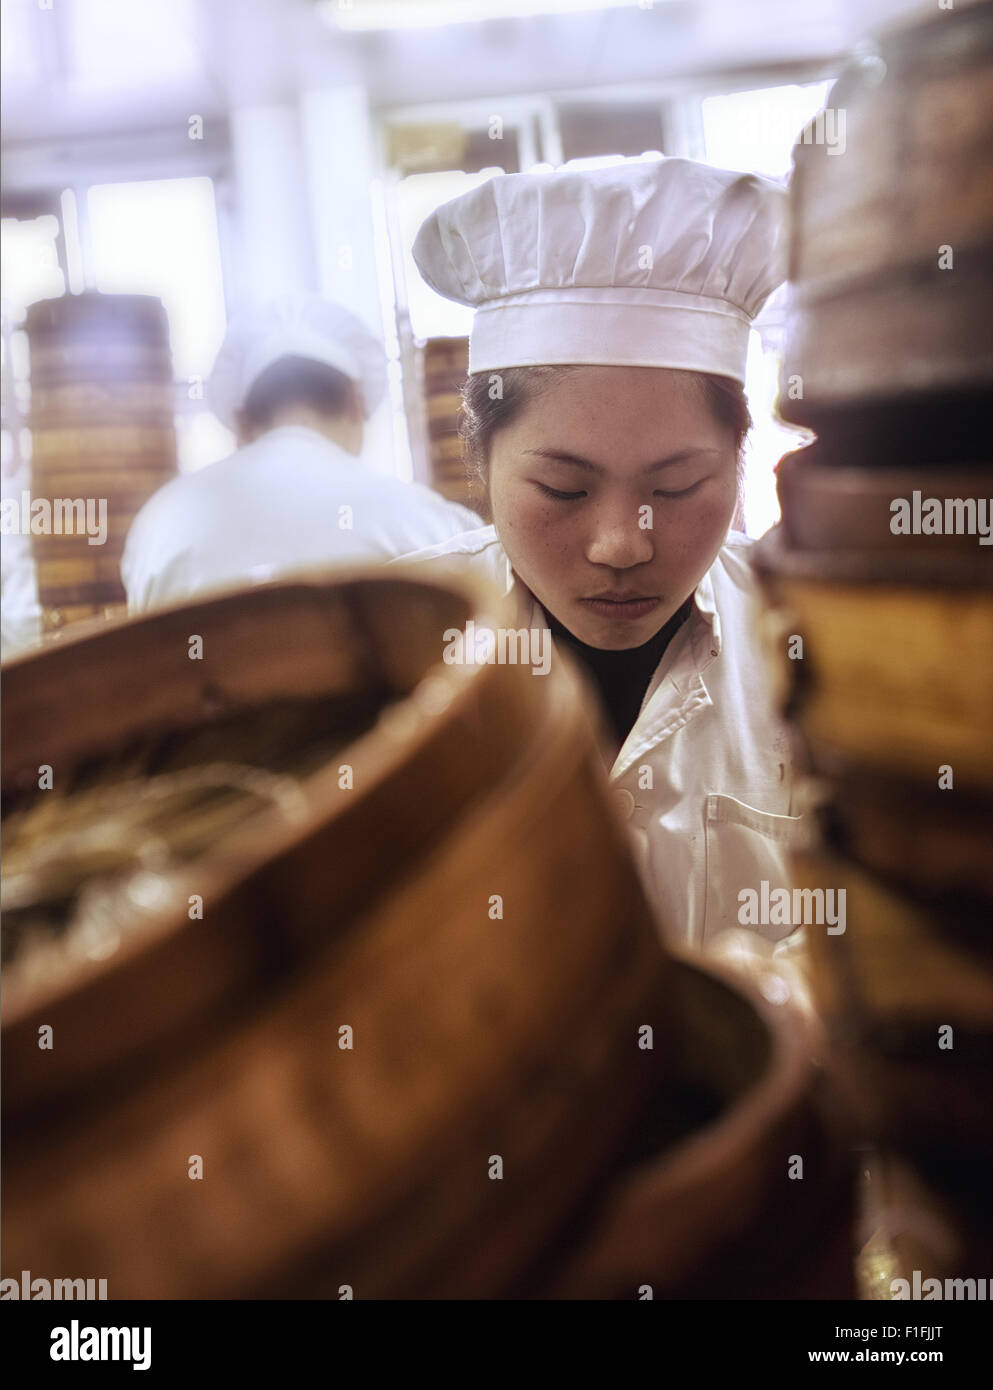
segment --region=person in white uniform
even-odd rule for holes
[[[120,569],[132,614],[213,591],[282,576],[296,569],[388,560],[411,549],[447,539],[478,523],[478,516],[424,487],[380,474],[360,462],[365,423],[386,391],[386,364],[382,346],[352,313],[324,299],[289,296],[248,311],[232,321],[208,384],[208,401],[220,420],[235,433],[240,447],[234,454],[199,471],[173,479],[148,500],[131,525]]]
[[[740,486],[740,448],[751,421],[742,388],[750,326],[762,303],[784,277],[785,192],[772,182],[675,157],[599,169],[499,176],[435,210],[418,232],[413,255],[424,278],[440,294],[475,308],[462,425],[468,459],[486,483],[494,524],[407,556],[399,564],[471,565],[517,599],[521,627],[551,627],[554,647],[565,646],[581,661],[599,690],[613,737],[607,760],[611,785],[632,832],[643,876],[666,936],[703,947],[728,928],[751,927],[772,943],[792,935],[796,923],[746,921],[741,890],[790,887],[785,851],[798,830],[789,740],[771,701],[758,635],[747,538],[729,531]]]

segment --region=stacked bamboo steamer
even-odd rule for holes
[[[767,628],[785,699],[814,777],[809,787],[823,836],[796,864],[801,886],[847,892],[846,932],[809,929],[821,1007],[832,1029],[835,1073],[865,1132],[884,1145],[898,1178],[894,1190],[930,1207],[918,1225],[939,1233],[915,1254],[939,1277],[984,1275],[992,1244],[993,1125],[988,1100],[993,1079],[993,872],[993,551],[983,538],[993,500],[988,403],[993,370],[993,107],[993,6],[983,4],[895,34],[859,59],[833,90],[828,109],[846,116],[845,154],[818,143],[816,122],[794,151],[793,313],[784,360],[781,409],[788,418],[816,429],[818,442],[782,460],[778,479],[783,522],[756,547],[757,566],[775,615]]]
[[[281,795],[275,803],[185,861],[124,881],[131,917],[16,957],[4,971],[5,1240],[8,1268],[99,1273],[118,1297],[609,1297],[832,1296],[851,1294],[851,1170],[825,1127],[807,1035],[772,975],[754,995],[713,968],[665,955],[635,869],[568,658],[539,679],[519,664],[449,665],[439,656],[453,629],[507,622],[506,600],[469,578],[435,583],[420,566],[406,574],[360,573],[271,585],[105,627],[8,664],[4,682],[4,812],[10,821],[39,802],[39,768],[71,799],[121,757],[132,765],[154,747],[188,762],[184,740],[222,760],[230,721],[265,714],[286,698],[312,705],[323,726],[340,706],[348,744]],[[356,735],[347,711],[366,710],[365,730]]]
[[[19,956],[4,973],[5,1253],[11,1269],[99,1271],[113,1297],[337,1296],[346,1285],[359,1297],[488,1295],[507,1290],[614,1160],[650,1095],[665,1093],[667,963],[608,795],[575,679],[566,666],[539,680],[522,666],[445,664],[443,634],[505,617],[498,598],[469,582],[440,587],[418,580],[377,576],[276,585],[113,626],[9,664],[4,676],[5,804],[8,816],[55,792],[37,790],[42,765],[69,794],[119,751],[180,741],[288,696],[323,707],[343,698],[369,709],[371,728],[298,784],[299,815],[266,807],[195,860],[161,872],[154,908],[92,949]],[[656,1050],[639,1049],[638,1028],[654,1028]],[[191,633],[202,641],[202,659],[190,660]]]
[[[611,1182],[603,1185],[583,1210],[579,1235],[552,1260],[537,1290],[543,1297],[593,1299],[809,1300],[855,1298],[853,1168],[819,1070],[810,1063],[818,1042],[794,1006],[795,980],[755,957],[747,983],[731,963],[681,952],[673,958],[672,1011],[677,1042],[670,1064],[668,1094],[647,1112],[647,1128]]]
[[[993,22],[989,1],[942,11],[929,22],[900,29],[861,51],[833,88],[825,111],[807,128],[796,147],[791,192],[796,229],[789,268],[794,293],[781,412],[787,418],[869,454],[897,439],[914,448],[914,463],[967,458],[978,437],[990,450],[985,396],[993,379],[993,350],[989,330],[993,291],[990,245],[993,222]],[[802,395],[788,384],[794,376],[802,385]]]
[[[480,485],[468,477],[459,430],[459,417],[461,406],[461,390],[468,372],[468,338],[435,338],[425,342],[422,355],[425,402],[433,487],[447,498],[478,511],[486,523],[490,519]]]
[[[102,499],[106,503],[107,535],[105,543],[92,546],[86,533],[32,535],[44,632],[50,633],[79,620],[99,618],[126,602],[118,567],[131,520],[146,500],[176,472],[173,381],[167,317],[161,301],[153,296],[86,293],[39,301],[29,307],[25,324],[31,361],[32,498],[79,499],[97,508]]]

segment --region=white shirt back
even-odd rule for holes
[[[480,523],[476,515],[424,487],[375,473],[314,429],[294,425],[275,428],[250,445],[196,473],[175,478],[151,497],[135,518],[126,541],[120,569],[131,613],[178,602],[213,590],[266,580],[303,568],[377,562],[444,541]]]

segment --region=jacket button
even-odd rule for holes
[[[615,791],[614,795],[616,804],[621,814],[625,819],[629,819],[633,814],[635,807],[635,800],[632,793],[626,788],[620,788]]]

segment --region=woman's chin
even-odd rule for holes
[[[659,619],[659,613],[667,614],[661,603],[651,613],[635,618],[624,616],[606,616],[598,614],[580,602],[569,605],[569,617],[559,617],[559,621],[580,641],[590,646],[606,650],[624,650],[641,646],[650,641],[663,626],[666,618]]]

